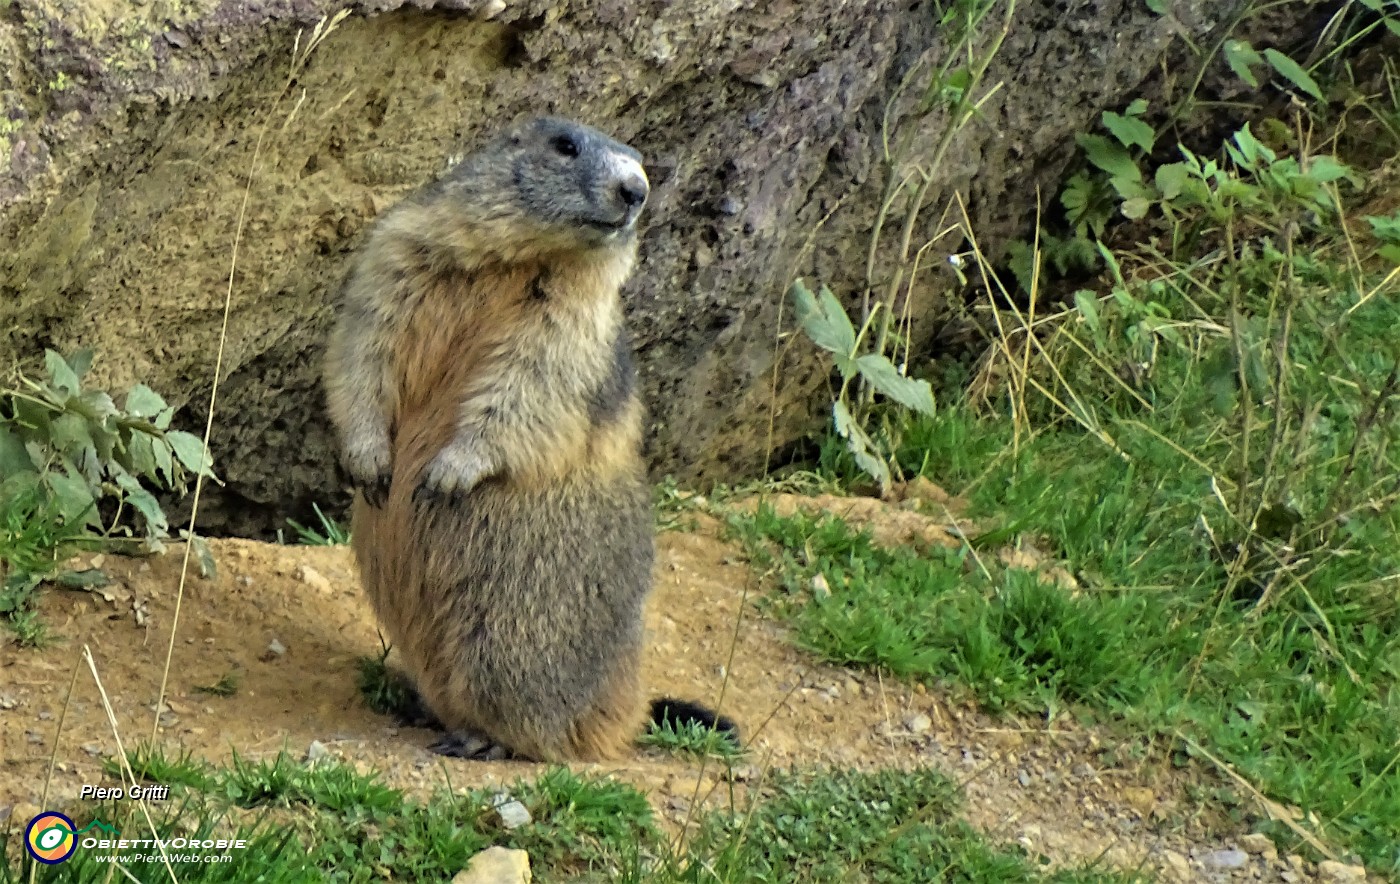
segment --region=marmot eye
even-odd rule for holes
[[[555,136],[551,143],[556,152],[565,157],[576,157],[579,152],[579,147],[576,141],[571,136],[565,135]]]

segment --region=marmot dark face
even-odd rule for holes
[[[628,244],[635,237],[636,223],[650,190],[639,152],[591,127],[561,118],[541,117],[525,123],[496,138],[466,158],[447,175],[441,186],[445,192],[460,191],[455,205],[477,222],[510,219],[515,225],[535,227],[538,235],[574,247],[597,248]]]

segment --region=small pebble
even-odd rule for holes
[[[329,751],[325,745],[317,740],[313,740],[309,746],[306,755],[307,762],[314,762],[329,756]]]
[[[523,850],[492,846],[473,856],[466,868],[456,874],[452,879],[452,884],[529,884],[531,877],[528,854]]]
[[[908,716],[904,720],[904,724],[910,733],[917,735],[923,734],[929,731],[932,726],[932,720],[926,713],[916,713]]]
[[[1277,858],[1277,850],[1273,842],[1268,836],[1261,833],[1251,833],[1241,836],[1239,846],[1249,854],[1262,856],[1266,859],[1272,860]]]
[[[1183,855],[1175,851],[1168,850],[1163,853],[1164,866],[1171,878],[1177,881],[1185,882],[1193,880],[1193,873],[1188,859]]]
[[[478,20],[485,21],[490,20],[498,16],[507,9],[507,5],[505,0],[488,0],[477,9],[475,14]]]
[[[1202,858],[1203,865],[1215,869],[1237,869],[1242,868],[1248,863],[1248,856],[1244,851],[1236,849],[1217,850],[1206,854]]]
[[[532,818],[527,808],[520,802],[505,792],[499,792],[492,797],[492,806],[506,829],[512,830],[531,823]]]
[[[830,588],[825,576],[819,573],[810,578],[810,590],[814,599],[818,601],[823,601],[829,598],[831,594]]]
[[[1318,879],[1325,882],[1364,882],[1368,879],[1365,868],[1358,865],[1351,865],[1331,860],[1324,860],[1317,865]]]
[[[310,566],[304,565],[299,566],[297,575],[300,580],[317,591],[326,592],[330,592],[332,588],[330,581],[323,575]]]

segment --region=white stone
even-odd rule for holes
[[[467,867],[452,878],[451,884],[529,884],[531,877],[528,854],[522,850],[504,848],[499,846],[492,846],[475,855],[469,862]]]

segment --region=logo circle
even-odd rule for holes
[[[50,811],[45,811],[32,819],[25,830],[25,846],[31,856],[40,863],[51,864],[61,863],[70,857],[77,847],[77,842],[75,826],[71,819],[61,813]]]

